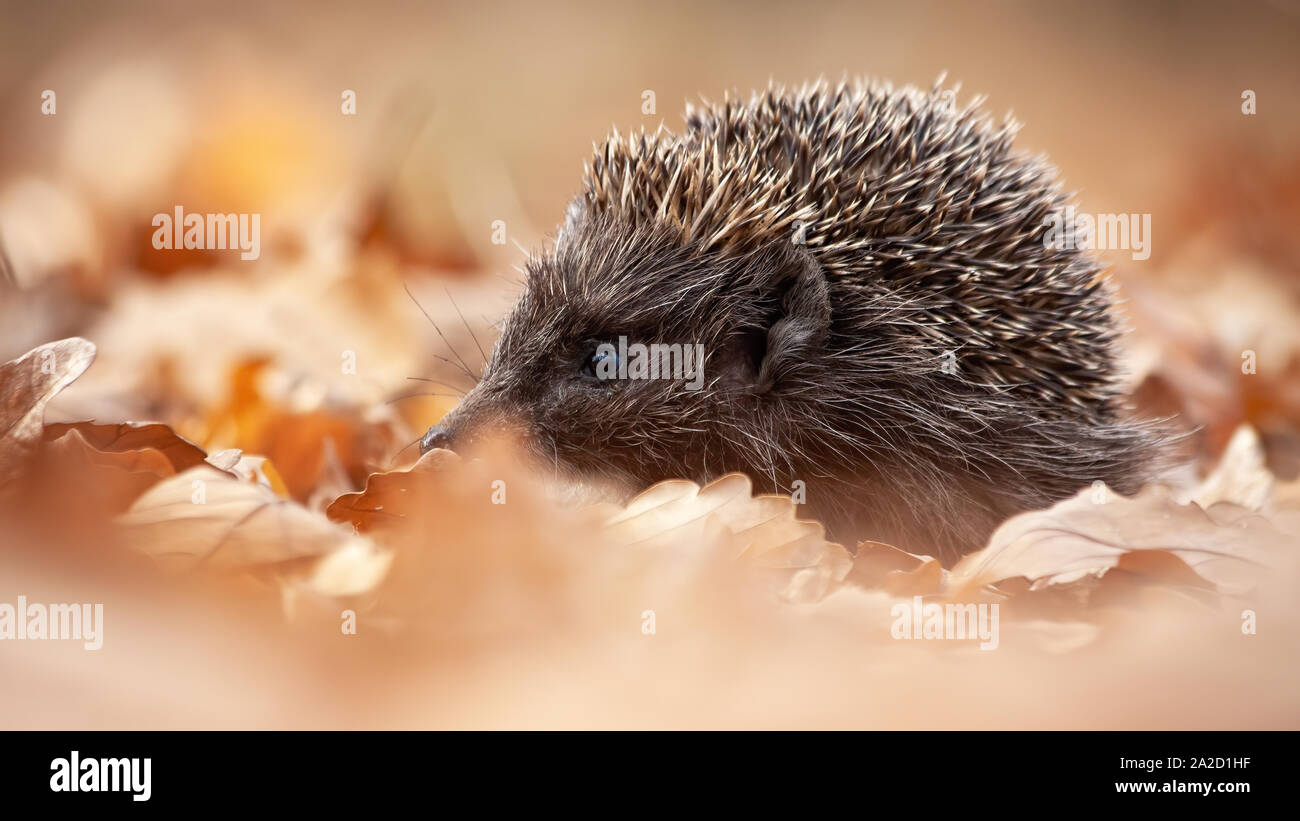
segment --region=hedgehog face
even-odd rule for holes
[[[539,461],[570,477],[603,480],[631,492],[663,478],[684,477],[702,481],[728,470],[771,471],[760,454],[774,452],[776,444],[753,441],[754,414],[780,415],[779,386],[810,365],[830,323],[825,279],[810,257],[794,246],[737,256],[707,252],[683,243],[664,229],[595,219],[574,232],[571,226],[553,252],[530,261],[526,289],[506,322],[481,382],[447,419],[426,437],[423,448],[464,446],[493,428],[515,432]]]

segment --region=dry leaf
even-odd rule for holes
[[[76,432],[85,444],[102,454],[119,454],[126,457],[136,454],[158,453],[172,469],[163,475],[171,475],[203,463],[208,458],[202,449],[175,433],[169,426],[159,423],[125,422],[118,424],[98,424],[91,422],[49,424],[44,428],[43,438],[46,443],[55,441],[72,431]]]
[[[847,576],[853,560],[842,545],[826,541],[821,523],[796,519],[796,508],[790,497],[766,495],[753,497],[751,481],[742,474],[729,474],[702,487],[685,480],[661,482],[634,498],[624,510],[611,517],[606,528],[616,542],[644,547],[701,544],[711,540],[717,524],[726,529],[725,547],[733,557],[744,558],[759,567],[789,572],[785,595],[802,601],[817,600]]]
[[[1227,502],[1252,510],[1260,510],[1269,499],[1275,478],[1268,469],[1258,435],[1250,425],[1241,425],[1233,435],[1219,463],[1211,474],[1203,480],[1191,498],[1204,509],[1220,502]]]
[[[326,515],[335,522],[349,522],[360,532],[365,533],[387,525],[393,525],[424,506],[430,492],[436,487],[437,475],[460,462],[457,454],[446,450],[432,450],[422,456],[410,469],[373,474],[368,477],[363,492],[343,494],[326,508]]]
[[[214,452],[208,455],[205,461],[209,464],[221,470],[232,473],[240,461],[242,456],[242,450],[235,448],[231,448]]]
[[[252,456],[243,454],[236,450],[238,457],[228,471],[232,474],[243,481],[253,483],[269,489],[282,498],[289,498],[291,493],[270,459],[262,456]],[[223,457],[223,461],[228,461],[229,457]]]
[[[87,340],[74,337],[39,346],[18,359],[0,365],[0,482],[7,480],[22,466],[40,441],[43,430],[43,416],[46,403],[56,394],[83,373],[94,359],[97,348]]]
[[[244,451],[264,455],[275,464],[284,486],[292,498],[306,502],[327,479],[334,480],[340,469],[347,487],[353,487],[351,476],[359,481],[374,460],[393,443],[393,433],[387,421],[373,421],[357,408],[338,409],[326,406],[321,395],[299,398],[306,409],[292,408],[265,395],[261,384],[271,365],[265,358],[256,358],[241,363],[231,374],[227,403],[209,417],[205,440],[236,444]]]
[[[949,575],[936,558],[912,554],[888,544],[867,540],[858,544],[851,571],[845,580],[867,588],[879,588],[895,596],[929,595],[943,592]]]
[[[328,554],[318,562],[313,570],[300,586],[321,595],[337,597],[361,595],[374,589],[382,582],[392,564],[393,552],[378,548],[368,539],[351,539],[342,547]]]
[[[1104,501],[1096,502],[1094,489],[1087,489],[1047,510],[1020,514],[1007,521],[994,533],[987,548],[964,557],[952,571],[953,589],[966,591],[1020,576],[1030,581],[1033,590],[1097,579],[1120,566],[1162,582],[1182,585],[1199,577],[1225,593],[1240,594],[1252,588],[1266,571],[1272,551],[1284,549],[1284,537],[1265,518],[1224,502],[1205,511],[1196,505],[1177,505],[1166,489],[1155,486],[1130,499],[1105,489]]]
[[[39,464],[26,474],[34,481],[38,477],[45,477],[59,493],[77,499],[77,504],[84,510],[92,510],[105,514],[119,513],[126,510],[139,496],[163,478],[176,475],[177,469],[162,451],[150,448],[136,450],[104,451],[91,444],[80,429],[74,427],[65,431],[57,438],[44,444],[36,460]]]
[[[222,570],[240,570],[322,556],[367,543],[365,538],[352,533],[297,504],[281,498],[266,486],[237,479],[212,467],[201,465],[158,483],[138,499],[117,521],[127,529],[136,549],[189,570],[201,565]]]

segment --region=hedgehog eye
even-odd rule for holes
[[[600,343],[594,347],[586,358],[582,367],[582,375],[602,381],[617,379],[619,368],[619,360],[617,348],[611,343]]]

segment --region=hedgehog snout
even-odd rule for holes
[[[452,449],[453,436],[448,427],[442,424],[438,424],[429,428],[420,440],[419,445],[420,453],[424,454],[435,449]]]
[[[532,433],[527,424],[527,416],[511,402],[504,401],[500,391],[482,384],[473,390],[437,424],[429,428],[419,441],[419,447],[422,454],[435,449],[448,449],[465,456],[483,440],[500,437],[521,439]]]

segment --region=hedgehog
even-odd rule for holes
[[[1116,349],[1120,328],[1101,266],[1086,249],[1047,240],[1046,226],[1070,203],[1047,160],[1014,149],[1015,120],[994,124],[977,99],[960,109],[939,81],[930,92],[871,80],[813,84],[686,106],[685,129],[612,135],[598,146],[552,244],[527,259],[525,283],[477,383],[454,410],[423,437],[419,447],[462,450],[489,433],[508,431],[553,474],[630,494],[670,477],[705,482],[733,471],[747,474],[759,492],[788,494],[841,543],[876,540],[949,562],[984,544],[997,524],[1017,512],[1045,507],[1099,481],[1127,495],[1147,480],[1161,439],[1150,424],[1133,420],[1121,401]],[[664,367],[656,378],[633,378],[623,360],[636,345],[699,350],[698,374]]]

